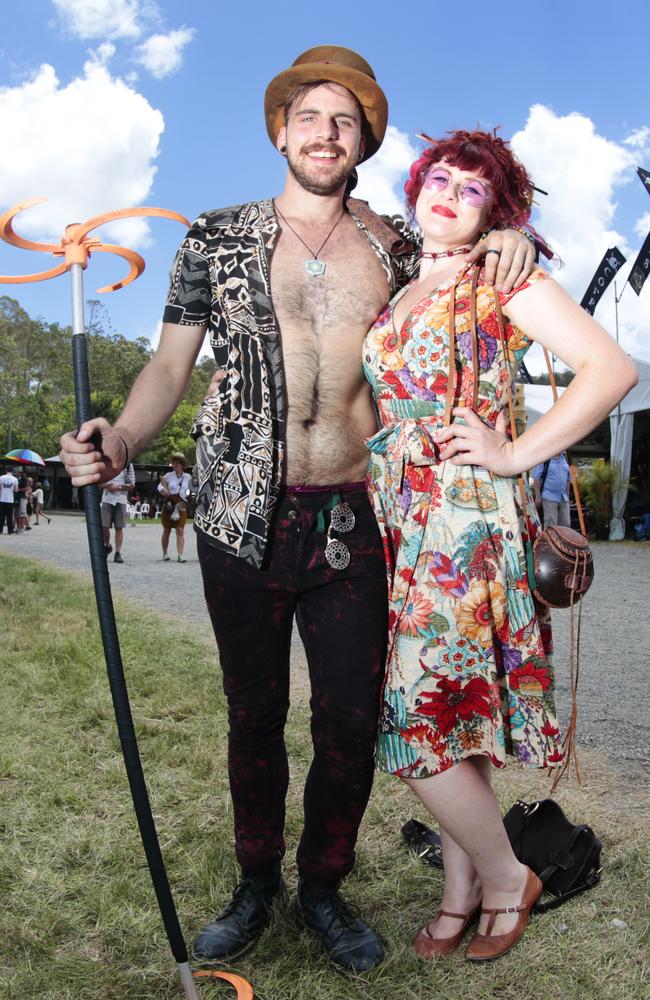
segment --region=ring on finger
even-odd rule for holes
[[[499,256],[501,255],[501,251],[497,249],[487,249],[485,253],[486,256],[491,253],[496,255]]]

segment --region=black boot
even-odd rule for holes
[[[194,957],[201,962],[218,961],[239,956],[256,942],[270,921],[273,901],[284,889],[279,863],[266,873],[243,873],[243,878],[234,890],[231,900],[220,914],[200,932],[193,946]]]
[[[332,961],[341,968],[353,972],[367,971],[380,964],[385,956],[385,950],[376,934],[355,914],[338,893],[339,883],[326,883],[301,877],[295,908],[298,920],[321,940]]]

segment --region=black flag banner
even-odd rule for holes
[[[637,172],[640,179],[649,194],[650,194],[650,172],[641,167],[637,167]]]
[[[628,277],[628,281],[638,296],[639,295],[650,270],[650,232],[643,245]]]
[[[616,246],[607,250],[580,304],[588,313],[592,315],[602,295],[626,259]]]

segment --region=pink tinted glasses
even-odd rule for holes
[[[458,187],[458,196],[466,203],[475,207],[482,207],[489,199],[489,190],[487,185],[481,181],[472,179],[464,182]],[[445,167],[435,166],[430,168],[424,175],[423,186],[429,190],[442,191],[451,183],[453,183],[450,172]]]

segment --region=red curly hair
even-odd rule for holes
[[[530,218],[534,184],[524,166],[518,161],[507,143],[495,134],[477,130],[473,131],[458,130],[448,133],[446,138],[433,139],[426,135],[422,135],[430,144],[411,166],[409,176],[404,188],[411,220],[414,216],[416,203],[422,187],[425,175],[430,167],[444,160],[462,170],[477,172],[489,182],[493,195],[486,222],[487,228],[501,228],[514,226],[525,227],[543,244],[541,239],[530,224]]]

